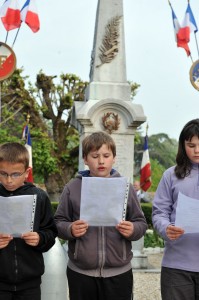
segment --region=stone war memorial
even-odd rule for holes
[[[131,99],[131,94],[130,85],[127,81],[126,68],[125,43],[124,38],[124,25],[123,4],[123,0],[99,0],[97,10],[93,47],[91,56],[90,71],[90,80],[85,95],[85,102],[75,102],[72,121],[73,125],[79,130],[80,136],[80,146],[82,140],[86,136],[96,131],[105,131],[111,134],[116,143],[117,149],[117,158],[115,167],[122,175],[133,178],[134,150],[134,137],[137,127],[147,120],[146,119],[141,105],[134,104]],[[79,169],[85,169],[81,156],[81,150],[80,148],[79,165]]]
[[[116,162],[114,166],[122,175],[133,180],[134,157],[134,137],[137,129],[146,119],[142,106],[134,103],[131,98],[131,90],[130,85],[127,80],[125,46],[123,4],[123,0],[98,0],[93,46],[90,65],[89,84],[85,92],[85,100],[82,102],[75,101],[71,123],[78,129],[80,137],[79,162],[79,170],[83,170],[86,168],[81,156],[82,151],[81,146],[82,140],[88,135],[97,131],[105,131],[109,133],[115,141],[117,149],[117,153]],[[45,254],[46,271],[43,277],[42,290],[42,300],[58,300],[67,299],[66,290],[67,281],[65,272],[62,268],[66,268],[67,252],[64,256],[61,250],[67,251],[67,247],[61,247],[56,243],[51,252]],[[133,242],[134,256],[132,262],[133,268],[147,268],[147,256],[142,254],[143,244],[143,238],[137,242]],[[61,271],[61,276],[55,275]],[[60,287],[60,294],[58,291],[57,287]],[[57,256],[60,258],[56,261]],[[53,250],[55,254],[52,254]]]

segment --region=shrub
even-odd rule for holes
[[[141,206],[147,222],[149,230],[150,229],[154,228],[153,227],[152,222],[152,203],[150,202],[148,203],[141,203]]]

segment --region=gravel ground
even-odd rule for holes
[[[160,253],[153,253],[147,254],[148,258],[148,269],[144,270],[133,270],[134,282],[134,296],[133,300],[161,300],[160,287],[160,273],[162,256],[162,252]]]

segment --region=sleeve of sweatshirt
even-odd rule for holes
[[[168,238],[166,234],[166,230],[167,226],[171,224],[171,220],[170,218],[172,211],[173,204],[172,193],[172,188],[171,169],[167,169],[164,173],[156,191],[155,196],[153,201],[152,216],[152,220],[154,229],[159,233],[159,235],[163,237],[163,239],[168,240]]]
[[[132,235],[128,238],[129,240],[134,241],[139,240],[145,233],[148,227],[144,214],[142,210],[136,194],[132,185],[131,183],[129,191],[129,195],[127,207],[127,211],[126,220],[132,222],[134,226],[134,231]]]
[[[66,185],[63,190],[54,218],[55,216],[55,221],[58,231],[58,237],[62,239],[67,240],[74,239],[73,235],[71,233],[71,227],[73,220],[74,222],[73,210],[72,205],[70,201],[70,191],[67,185]]]

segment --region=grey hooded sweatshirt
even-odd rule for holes
[[[55,220],[58,231],[58,236],[63,239],[68,241],[68,254],[69,258],[68,267],[76,272],[90,276],[99,277],[109,277],[121,274],[131,269],[131,260],[133,256],[131,242],[139,239],[144,235],[147,228],[147,224],[135,192],[132,185],[130,185],[127,208],[126,220],[132,222],[134,226],[134,233],[127,239],[119,233],[115,227],[107,227],[89,226],[85,235],[79,238],[74,237],[71,232],[71,223],[79,219],[80,215],[80,204],[81,192],[82,176],[89,176],[89,171],[82,171],[77,177],[69,182],[64,188],[55,216]],[[112,169],[111,177],[120,177],[120,174],[116,171]]]

